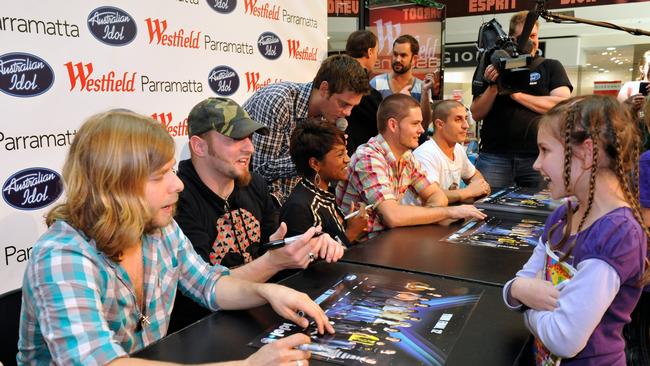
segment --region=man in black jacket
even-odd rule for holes
[[[226,98],[208,98],[195,106],[188,116],[189,140],[191,159],[179,162],[178,177],[183,181],[185,188],[180,194],[175,219],[199,255],[211,264],[220,264],[233,269],[231,275],[255,282],[264,282],[281,270],[292,268],[306,268],[315,258],[320,257],[330,262],[336,261],[343,255],[343,247],[326,234],[312,239],[316,229],[312,228],[306,231],[301,239],[276,250],[260,253],[260,243],[283,238],[287,230],[284,224],[278,225],[278,212],[262,176],[249,172],[249,163],[254,150],[251,137],[254,133],[264,134],[268,131],[265,126],[252,120],[246,112],[233,100]],[[181,316],[193,315],[186,308]]]

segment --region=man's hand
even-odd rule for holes
[[[434,83],[433,74],[427,74],[424,79],[422,89],[423,95],[426,95],[426,92],[431,90],[432,92],[434,85]]]
[[[303,328],[307,328],[309,324],[308,320],[303,314],[308,316],[315,321],[319,334],[324,334],[325,330],[329,333],[333,334],[334,330],[323,310],[307,295],[284,286],[268,283],[258,285],[258,292],[261,297],[265,298],[276,312],[282,317],[295,323]]]
[[[311,356],[310,352],[299,350],[295,348],[310,341],[310,339],[306,334],[298,333],[287,337],[276,340],[264,346],[245,360],[244,363],[245,366],[260,366],[289,365],[294,366],[299,364],[305,366],[309,365],[307,360]]]
[[[318,237],[312,239],[312,241],[316,241],[315,246],[318,246],[320,249],[318,253],[318,256],[326,261],[326,262],[331,263],[338,261],[343,255],[346,248],[339,242],[330,237],[330,235],[325,233]]]
[[[510,296],[524,304],[530,308],[535,310],[552,311],[557,307],[557,303],[559,296],[559,291],[548,281],[543,280],[539,278],[528,278],[518,277],[512,284],[510,290]]]
[[[485,219],[488,216],[472,205],[461,205],[459,206],[451,206],[447,207],[448,213],[451,219],[456,219],[475,218],[481,220]]]
[[[274,267],[281,269],[300,268],[305,269],[311,261],[310,254],[318,253],[323,242],[318,240],[320,238],[312,238],[315,232],[320,231],[320,227],[314,227],[307,230],[300,239],[292,243],[281,248],[269,251],[269,258]],[[283,222],[275,233],[270,236],[270,240],[276,240],[284,238],[287,231],[286,224]]]
[[[495,66],[491,64],[487,66],[485,70],[484,75],[485,80],[490,81],[488,82],[494,83],[498,79],[499,75],[498,71]]]
[[[634,94],[636,95],[632,95],[626,99],[624,103],[630,107],[631,109],[635,114],[639,112],[643,106],[645,102],[645,96],[641,94]]]
[[[488,183],[483,179],[473,179],[469,184],[466,189],[468,190],[472,198],[487,195],[490,193],[490,187]]]

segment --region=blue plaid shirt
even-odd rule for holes
[[[281,82],[266,86],[258,91],[245,102],[242,107],[249,113],[253,120],[263,124],[269,128],[269,135],[253,134],[253,142],[255,150],[252,160],[252,170],[263,176],[269,185],[271,193],[279,203],[283,204],[300,179],[290,156],[289,148],[291,135],[297,124],[308,118],[308,104],[312,88],[312,82],[304,83]]]
[[[209,265],[202,260],[175,222],[149,235],[142,235],[142,246],[144,269],[144,291],[146,310],[140,311],[129,277],[124,269],[97,249],[94,242],[65,222],[57,220],[34,245],[24,277],[20,329],[18,364],[47,365],[54,363],[64,365],[104,365],[115,359],[136,351],[162,338],[166,333],[177,288],[199,303],[213,310],[217,310],[215,287],[221,276],[230,274],[225,267]],[[141,321],[141,314],[148,318],[149,324]]]

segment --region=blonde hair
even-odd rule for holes
[[[174,158],[174,141],[162,125],[151,118],[127,111],[120,110],[101,113],[90,117],[78,131],[72,143],[63,168],[63,179],[67,197],[66,202],[53,208],[46,216],[46,223],[49,227],[57,220],[63,220],[95,241],[97,249],[113,260],[119,261],[123,250],[138,243],[142,234],[146,231],[151,217],[145,198],[145,184],[151,174]]]

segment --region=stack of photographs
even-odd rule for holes
[[[272,328],[251,342],[250,346],[259,347],[299,332],[307,334],[311,339],[311,343],[303,348],[312,352],[312,358],[332,363],[349,365],[432,366],[444,365],[446,360],[480,298],[484,290],[471,285],[441,278],[392,271],[381,274],[348,273],[315,300],[324,310],[335,330],[335,334],[318,335],[313,320],[306,330],[290,322],[286,322]]]
[[[444,240],[448,242],[519,250],[532,251],[537,244],[539,238],[543,231],[544,223],[542,219],[518,218],[506,215],[490,216],[485,220],[481,221],[472,220],[466,223],[458,230]]]
[[[552,200],[548,190],[538,190],[529,188],[517,187],[509,187],[497,191],[475,203],[475,207],[491,210],[547,217],[554,210],[563,203],[560,201]]]

